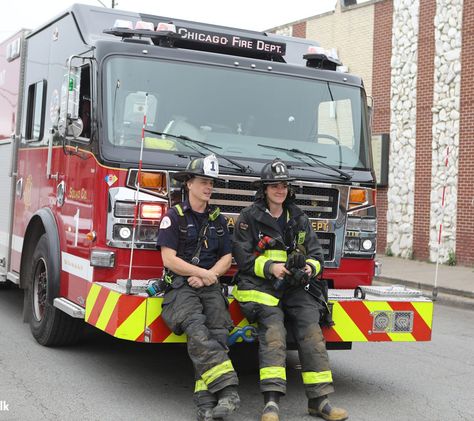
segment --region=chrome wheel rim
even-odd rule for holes
[[[33,286],[33,304],[34,316],[37,321],[41,321],[43,318],[46,304],[47,286],[47,280],[48,278],[46,261],[42,258],[40,258],[37,263],[34,271]]]

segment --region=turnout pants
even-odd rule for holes
[[[186,333],[188,353],[194,365],[196,381],[195,390],[195,401],[198,406],[204,406],[210,404],[214,404],[217,400],[214,394],[227,386],[238,385],[238,379],[228,355],[227,338],[233,324],[227,307],[228,303],[221,291],[220,285],[216,284],[196,289],[191,287],[186,282],[177,288],[173,288],[164,294],[162,316],[170,329],[176,334]]]
[[[286,338],[285,319],[292,330],[295,338],[302,368],[302,378],[308,399],[314,398],[334,392],[328,356],[323,335],[319,325],[320,311],[317,302],[301,287],[297,287],[286,290],[276,307],[255,302],[240,302],[241,310],[250,322],[257,322],[258,326],[260,374],[260,388],[262,392],[273,391],[286,394]]]

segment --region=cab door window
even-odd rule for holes
[[[28,88],[27,118],[26,129],[26,140],[31,141],[38,141],[43,138],[44,130],[44,120],[46,96],[46,81],[44,80],[31,84]]]
[[[83,130],[81,134],[80,133],[80,138],[91,139],[92,116],[91,89],[90,65],[85,65],[81,67],[80,76],[79,108],[79,117],[81,118],[83,125]]]

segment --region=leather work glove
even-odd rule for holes
[[[295,269],[304,269],[306,265],[306,260],[305,256],[301,253],[293,252],[288,257],[286,264],[287,269],[291,271]]]
[[[294,252],[289,255],[285,267],[292,273],[287,278],[288,284],[292,286],[306,285],[309,280],[309,275],[305,272],[306,260],[305,256],[302,253]]]

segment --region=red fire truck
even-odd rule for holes
[[[24,314],[38,343],[52,347],[77,341],[84,321],[118,338],[142,342],[184,342],[187,338],[172,334],[161,319],[161,299],[143,293],[148,280],[162,275],[162,260],[155,246],[160,221],[168,207],[182,199],[182,188],[169,175],[184,168],[191,158],[214,153],[219,159],[224,182],[216,187],[212,200],[227,217],[230,230],[241,209],[252,202],[255,191],[253,184],[264,164],[277,156],[287,162],[296,181],[296,202],[308,214],[325,251],[325,278],[330,286],[330,300],[335,326],[323,330],[329,345],[345,348],[355,341],[425,341],[431,338],[432,302],[409,290],[371,287],[375,266],[376,234],[376,182],[372,163],[368,106],[361,78],[340,71],[340,63],[330,53],[301,39],[162,17],[74,4],[70,9],[33,32],[22,31],[0,45],[0,186],[5,204],[0,211],[0,282],[19,285],[25,292]],[[247,325],[230,293],[230,310],[237,327]]]

